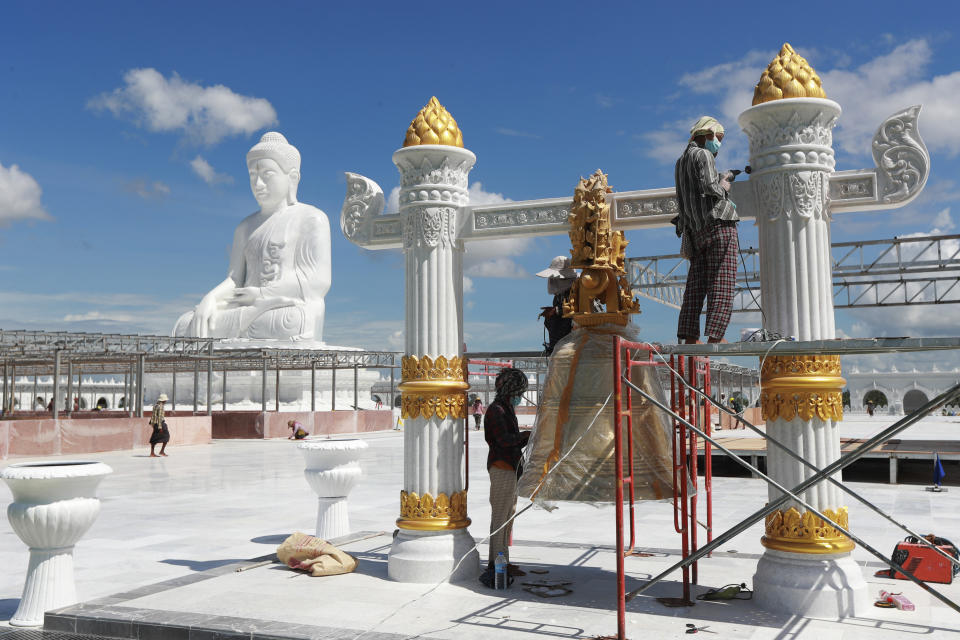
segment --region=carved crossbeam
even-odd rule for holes
[[[917,122],[921,106],[916,105],[891,115],[879,127],[871,143],[875,168],[831,172],[829,179],[830,210],[832,214],[898,208],[915,198],[924,187],[930,171],[930,157],[917,129]],[[568,232],[567,218],[573,198],[550,198],[490,205],[467,206],[460,209],[457,226],[457,240],[468,241],[527,236],[560,235]],[[402,221],[399,214],[382,215],[384,204],[383,191],[375,182],[358,174],[347,173],[347,193],[341,213],[341,227],[346,237],[360,246],[370,249],[400,248],[402,244]],[[670,187],[610,193],[606,198],[611,207],[611,228],[625,230],[667,226],[677,213],[675,189]],[[756,195],[750,182],[733,183],[731,198],[736,202],[739,218],[746,220],[755,218],[757,210]],[[424,172],[442,172],[446,167],[425,167]]]

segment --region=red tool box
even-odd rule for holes
[[[922,581],[951,584],[954,576],[958,571],[958,567],[932,549],[919,543],[909,536],[907,539],[897,544],[891,559],[906,570]],[[938,545],[939,549],[956,558],[958,554],[957,548],[947,540],[940,538],[935,538],[932,542]],[[894,572],[894,579],[908,579],[902,573]]]

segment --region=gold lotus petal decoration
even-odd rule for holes
[[[419,530],[444,530],[468,527],[471,521],[467,516],[467,491],[463,490],[449,495],[441,492],[435,497],[429,493],[425,493],[421,496],[414,492],[401,491],[401,513],[397,523],[400,528]]]
[[[757,105],[762,103],[780,99],[809,97],[816,98],[827,98],[826,94],[822,87],[821,79],[802,56],[796,53],[789,43],[785,43],[779,53],[767,67],[756,86],[752,104]]]
[[[455,356],[448,358],[441,355],[434,360],[429,356],[402,356],[401,361],[401,377],[404,382],[413,381],[465,381],[467,377],[467,369],[468,361],[465,357]]]
[[[778,550],[799,553],[812,553],[817,554],[849,551],[854,548],[854,543],[837,529],[811,512],[805,511],[801,514],[794,506],[785,511],[777,510],[769,514],[765,520],[765,534],[761,541],[765,547]],[[841,507],[836,510],[824,509],[823,514],[849,531],[849,519],[847,507]]]
[[[463,148],[463,142],[462,133],[452,115],[439,102],[434,95],[413,120],[408,128],[403,145],[405,147],[429,144],[453,146]]]

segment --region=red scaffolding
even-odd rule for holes
[[[628,342],[617,335],[614,340],[613,368],[614,386],[614,429],[616,488],[616,539],[618,626],[618,640],[625,640],[625,557],[633,554],[636,541],[632,425],[633,394],[630,386],[623,384],[622,379],[630,381],[635,367],[653,367],[658,376],[669,364],[670,404],[673,411],[710,436],[711,430],[711,415],[710,404],[676,380],[674,371],[690,385],[710,397],[710,363],[707,357],[671,355],[668,362],[654,356],[656,350],[647,343]],[[672,452],[673,460],[673,492],[674,528],[681,536],[681,548],[683,559],[688,557],[698,549],[698,494],[697,435],[680,421],[673,419],[674,433]],[[703,493],[706,515],[705,529],[708,544],[712,539],[712,471],[710,443],[705,441]],[[675,606],[691,606],[690,584],[698,581],[697,562],[683,569],[683,592],[681,598],[658,598],[663,604]],[[628,501],[630,538],[629,548],[624,548],[624,498]],[[624,495],[625,485],[629,491]]]

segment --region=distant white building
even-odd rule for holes
[[[909,413],[951,387],[960,383],[960,368],[949,371],[940,371],[935,368],[931,371],[922,372],[917,370],[899,371],[894,368],[887,372],[860,372],[857,368],[853,367],[843,373],[850,395],[851,410],[856,411],[863,410],[865,395],[872,390],[879,390],[887,397],[889,413]]]

